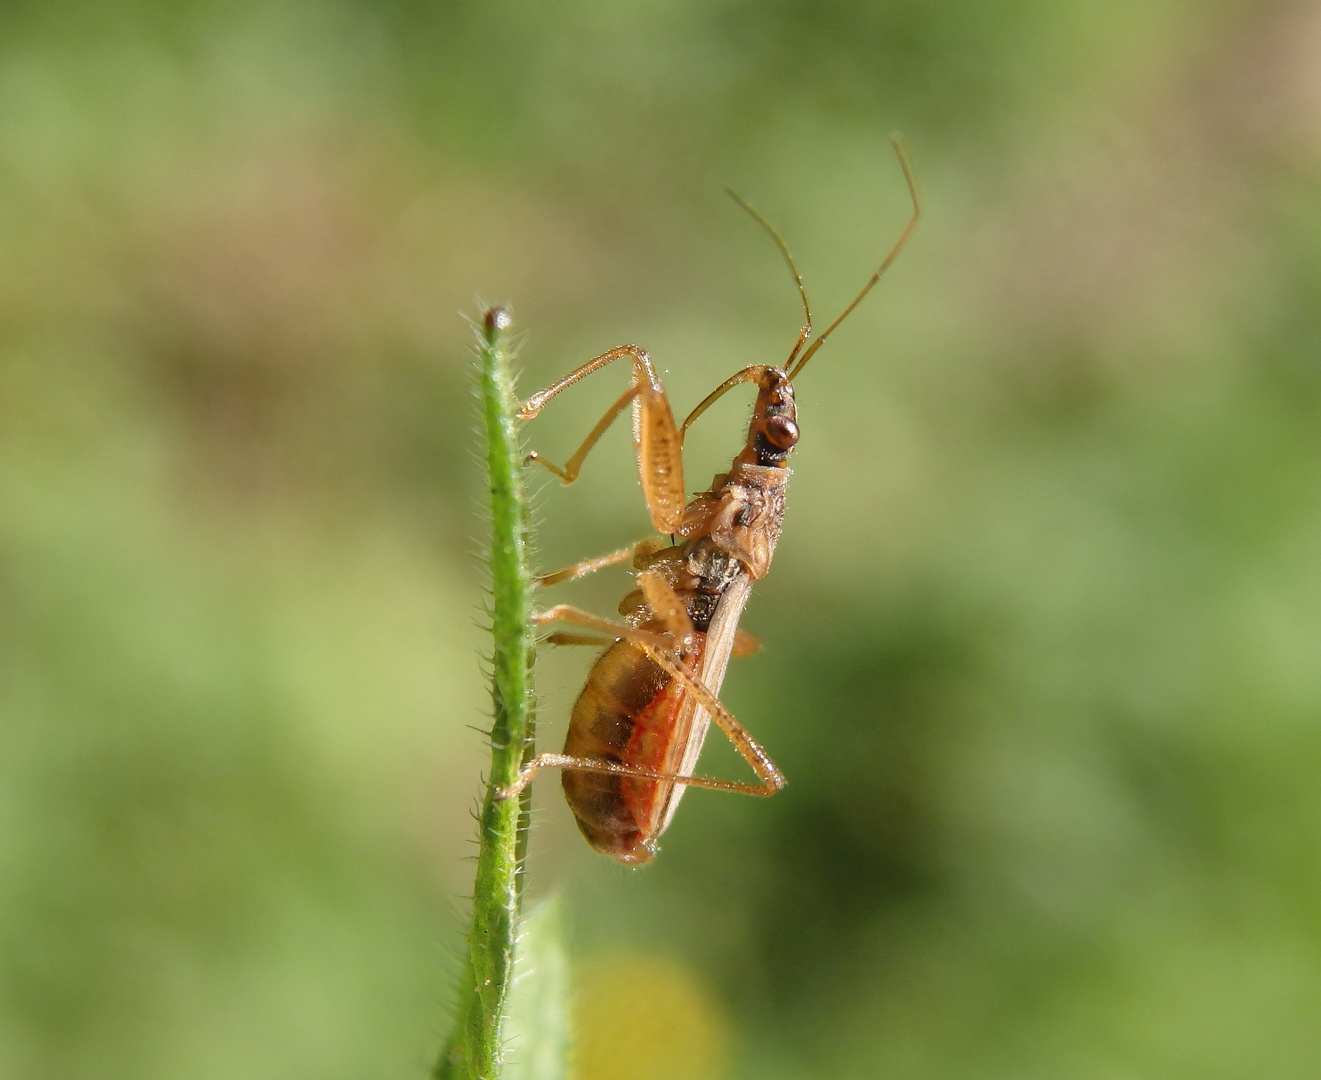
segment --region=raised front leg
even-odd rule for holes
[[[562,468],[551,463],[534,450],[526,460],[537,462],[561,478],[566,485],[575,481],[585,457],[626,406],[633,404],[633,434],[643,492],[649,515],[658,532],[668,535],[677,533],[682,516],[685,500],[680,436],[666,394],[645,351],[634,345],[623,345],[593,358],[556,383],[527,399],[518,413],[520,419],[533,419],[549,401],[571,385],[616,359],[627,357],[632,360],[632,385],[611,406],[592,429],[580,447]]]

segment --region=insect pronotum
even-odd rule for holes
[[[718,698],[730,657],[753,652],[759,643],[737,627],[754,582],[767,574],[781,529],[790,470],[786,464],[799,438],[793,382],[830,336],[857,307],[901,251],[921,216],[920,198],[907,155],[897,138],[893,143],[913,202],[910,218],[885,258],[844,311],[814,340],[810,308],[800,275],[782,238],[760,214],[732,191],[731,196],[770,234],[789,267],[802,300],[805,322],[783,366],[751,365],[731,375],[694,408],[681,426],[676,426],[667,396],[645,350],[626,344],[596,356],[522,404],[520,419],[531,419],[565,389],[615,360],[627,358],[633,371],[630,387],[613,403],[562,469],[535,452],[527,456],[570,484],[576,479],[586,455],[624,409],[632,405],[634,442],[646,506],[656,531],[672,541],[651,540],[541,576],[542,586],[569,580],[632,559],[637,585],[619,604],[622,623],[562,603],[533,615],[536,624],[564,623],[577,629],[549,634],[550,643],[604,645],[572,710],[564,752],[542,754],[525,764],[516,783],[500,794],[507,798],[519,793],[543,766],[562,769],[565,795],[582,833],[594,849],[629,865],[650,862],[687,786],[766,796],[781,790],[786,780],[766,752]],[[687,428],[720,397],[743,382],[756,384],[758,392],[745,444],[727,472],[716,475],[709,489],[686,499],[681,448]],[[693,773],[712,719],[754,771],[758,782],[735,782]]]

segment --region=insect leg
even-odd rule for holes
[[[502,800],[518,796],[541,768],[553,768],[598,774],[617,775],[700,788],[760,796],[772,795],[784,785],[782,777],[778,787],[769,788],[764,784],[747,783],[702,776],[676,774],[639,766],[624,765],[591,758],[580,758],[562,754],[546,753],[538,756],[524,766],[515,782],[496,793],[496,799]]]
[[[585,634],[581,635],[562,632],[556,632],[543,639],[546,643],[558,645],[587,645],[601,647],[611,644],[614,639]],[[762,646],[761,639],[740,628],[735,631],[734,643],[731,656],[743,657],[755,654]]]
[[[631,545],[614,552],[568,566],[555,571],[537,576],[536,583],[540,586],[548,586],[579,579],[599,570],[633,559],[641,545]]]
[[[739,627],[735,632],[734,641],[731,655],[738,657],[749,656],[760,650],[762,643],[760,639]]]
[[[561,478],[565,485],[573,483],[578,477],[583,460],[595,444],[628,404],[636,399],[643,388],[634,385],[616,400],[593,428],[579,448],[562,468],[548,461],[536,451],[530,452],[525,459],[525,463],[534,462],[543,466]]]
[[[754,784],[702,776],[684,775],[588,758],[579,758],[563,754],[543,753],[524,765],[515,783],[499,792],[496,797],[502,800],[516,796],[526,787],[542,767],[610,775],[622,775],[640,779],[679,784],[700,788],[763,796],[772,793],[764,784]],[[557,644],[608,645],[616,638],[603,638],[590,635],[556,633],[546,639]],[[579,616],[595,625],[603,624],[613,630],[630,630],[576,609],[561,610],[556,617],[568,621],[578,621]]]
[[[583,634],[576,634],[565,632],[554,632],[542,640],[546,643],[556,645],[581,645],[594,646],[599,648],[610,645],[613,641],[593,635]]]
[[[547,764],[607,773],[625,772],[639,777],[765,796],[774,794],[784,787],[785,778],[766,752],[715,695],[677,659],[670,647],[672,643],[662,636],[637,630],[568,605],[557,605],[533,616],[533,621],[539,624],[561,621],[595,629],[636,646],[665,671],[684,685],[707,712],[760,779],[761,784],[745,784],[678,775],[653,775],[651,771],[585,759],[572,759],[573,765],[556,764],[564,755],[542,755],[524,767],[524,773]],[[521,774],[518,783],[500,796],[507,797],[527,783]]]
[[[637,580],[648,606],[658,619],[665,624],[667,632],[677,641],[685,641],[695,630],[686,608],[672,587],[658,571],[647,570],[639,574]]]
[[[568,387],[613,361],[627,356],[633,360],[634,385],[648,384],[658,389],[662,388],[646,351],[635,345],[622,345],[594,357],[551,386],[529,397],[520,408],[517,418],[524,420],[535,418],[548,402]]]
[[[669,545],[664,539],[649,537],[625,548],[537,576],[536,585],[548,586],[578,579],[596,571],[631,560],[635,568],[645,569],[651,556]]]
[[[522,792],[541,768],[554,768],[598,774],[627,776],[633,778],[759,796],[773,794],[783,786],[783,777],[771,766],[776,781],[773,786],[764,779],[762,783],[748,783],[703,776],[684,775],[642,767],[553,753],[543,753],[525,764],[514,783],[498,792],[496,797],[502,801]],[[620,636],[630,639],[655,659],[660,652],[668,658],[671,654],[665,650],[653,650],[648,641],[654,637],[566,605],[561,605],[544,613],[537,621],[564,621],[590,625],[614,633],[609,639],[583,634],[554,634],[547,639],[560,644],[607,645]],[[701,705],[711,711],[707,701],[716,701],[707,691]],[[689,675],[686,684],[701,686]],[[682,666],[672,661],[673,669],[683,671]],[[720,710],[728,718],[728,711],[719,705]],[[761,757],[769,763],[769,758],[761,751]]]
[[[556,383],[531,397],[523,404],[518,415],[520,419],[532,419],[553,398],[569,386],[616,359],[627,356],[632,359],[632,386],[607,411],[562,470],[533,451],[526,460],[539,462],[568,484],[576,480],[583,461],[592,448],[629,402],[633,403],[633,435],[645,501],[653,524],[659,533],[670,535],[677,531],[685,503],[680,436],[666,395],[646,352],[636,346],[624,345],[595,357]]]
[[[755,794],[770,795],[783,789],[785,778],[766,752],[723,704],[704,684],[673,658],[667,651],[648,644],[638,645],[657,664],[685,685],[761,780],[762,786],[749,785]]]
[[[536,626],[556,622],[564,622],[597,630],[608,636],[609,641],[626,640],[640,647],[647,646],[667,651],[674,643],[668,636],[642,631],[594,614],[568,604],[558,604],[546,610],[534,613],[531,620]]]

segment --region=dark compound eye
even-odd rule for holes
[[[768,419],[765,424],[764,433],[768,442],[779,450],[788,450],[795,445],[800,435],[796,423],[783,416],[775,416]]]

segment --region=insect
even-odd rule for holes
[[[631,404],[634,442],[645,502],[654,528],[672,541],[651,540],[541,576],[538,583],[551,586],[632,559],[637,585],[619,604],[622,623],[562,603],[533,615],[536,624],[562,623],[578,629],[549,634],[549,643],[604,646],[572,710],[564,752],[535,756],[501,797],[518,795],[542,767],[561,768],[564,792],[582,833],[594,849],[629,865],[650,862],[687,786],[766,796],[778,792],[786,781],[767,753],[718,698],[730,657],[754,651],[758,643],[737,627],[754,582],[767,574],[781,529],[791,454],[799,438],[793,381],[841,323],[853,312],[902,250],[921,215],[920,198],[906,153],[897,138],[894,144],[912,201],[912,215],[884,260],[840,316],[813,340],[812,316],[801,277],[782,238],[761,215],[732,191],[731,196],[770,234],[788,265],[802,300],[805,322],[784,366],[748,366],[723,381],[678,426],[647,352],[627,344],[598,355],[522,404],[519,419],[532,419],[563,390],[616,360],[630,359],[631,386],[613,403],[562,469],[535,452],[527,456],[570,484],[578,477],[583,460],[608,427]],[[708,490],[686,499],[681,451],[686,431],[719,397],[745,382],[758,390],[745,444],[726,473],[717,474]],[[757,783],[723,780],[693,774],[712,720],[754,771]]]

